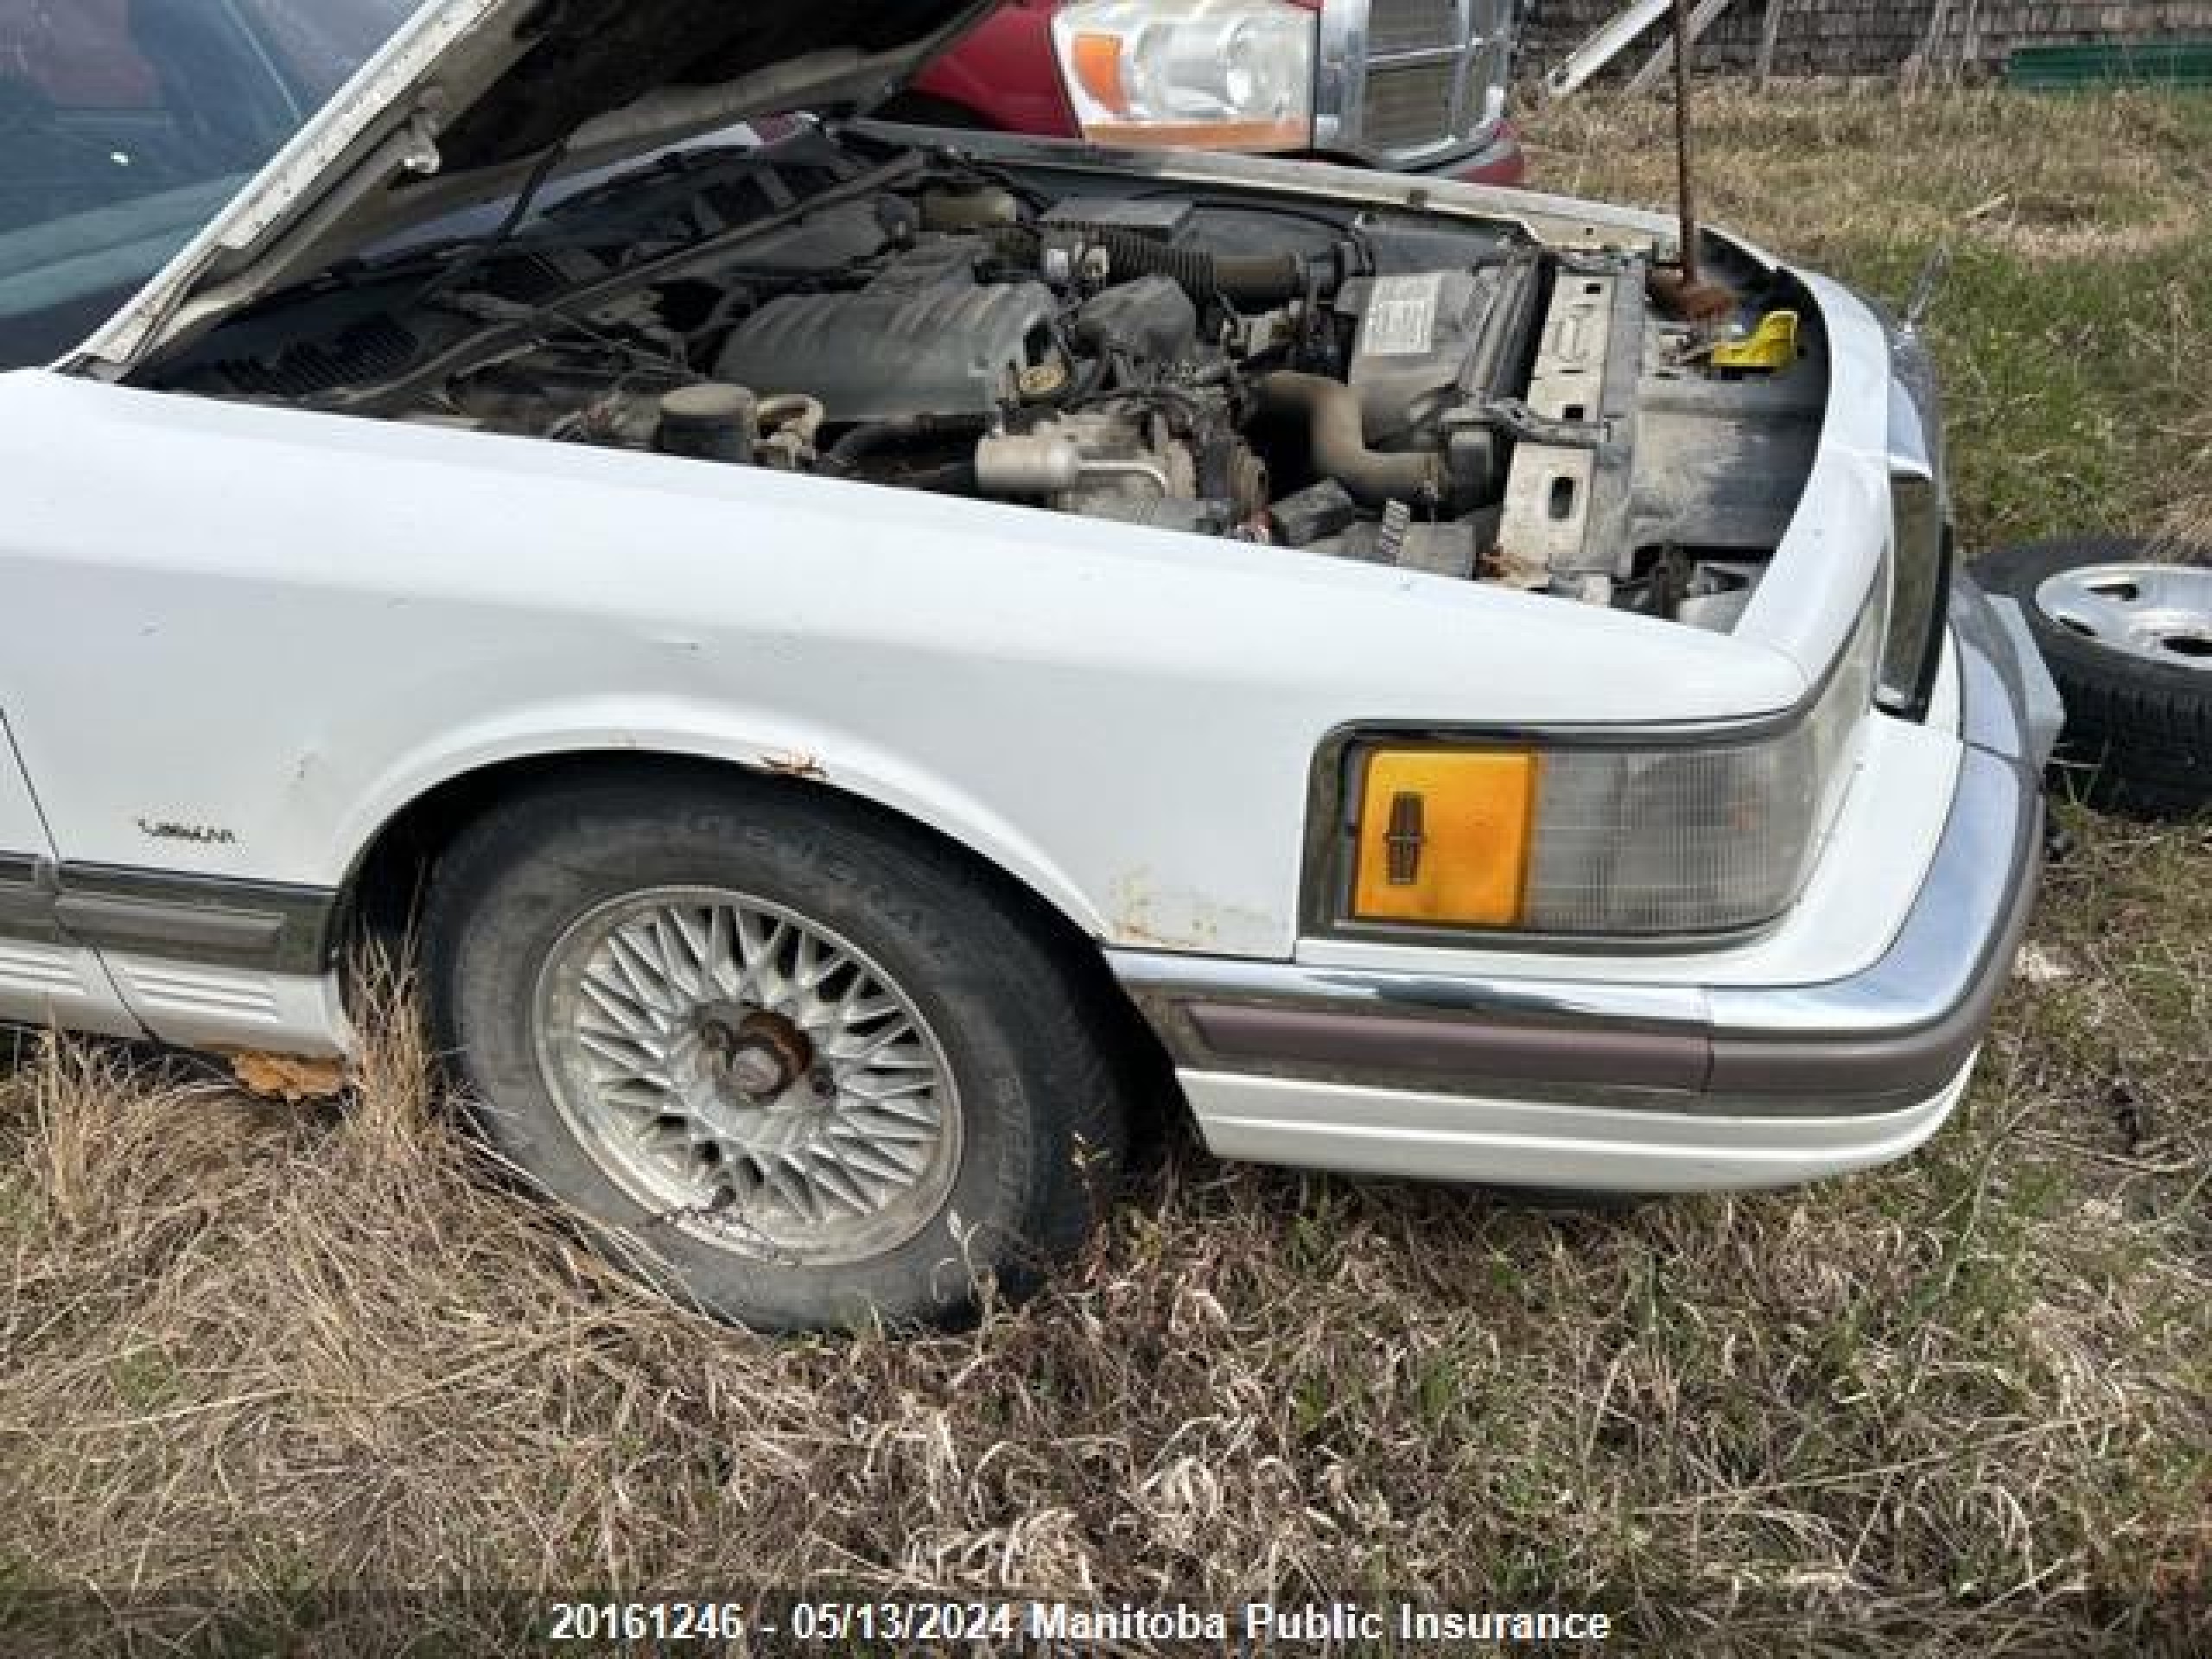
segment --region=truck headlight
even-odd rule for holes
[[[1840,799],[1873,694],[1887,616],[1878,591],[1821,692],[1802,715],[1781,727],[1739,740],[1694,744],[1521,747],[1370,739],[1356,746],[1351,756],[1350,869],[1338,919],[1391,928],[1504,929],[1546,935],[1655,937],[1738,931],[1775,919],[1796,899]]]
[[[1311,144],[1317,28],[1314,13],[1282,0],[1077,0],[1056,14],[1052,29],[1063,74],[1085,137],[1125,145],[1193,145],[1221,149],[1282,149]]]

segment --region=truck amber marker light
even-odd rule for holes
[[[1117,36],[1085,32],[1074,36],[1071,55],[1072,68],[1082,87],[1103,106],[1119,114],[1127,114],[1129,102],[1122,75],[1122,43]]]

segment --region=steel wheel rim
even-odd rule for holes
[[[850,939],[785,906],[726,888],[688,887],[643,890],[601,904],[571,925],[547,956],[531,1008],[538,1064],[564,1122],[601,1169],[632,1198],[696,1238],[748,1257],[818,1265],[845,1264],[887,1253],[918,1235],[944,1206],[959,1166],[963,1135],[958,1095],[943,1046],[906,990]]]
[[[2212,569],[2146,563],[2114,563],[2062,571],[2042,582],[2035,596],[2037,607],[2056,624],[2096,644],[2135,658],[2212,674]]]

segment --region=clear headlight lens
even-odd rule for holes
[[[1417,926],[1508,928],[1543,934],[1653,937],[1737,931],[1774,919],[1796,898],[1839,804],[1874,691],[1887,613],[1878,594],[1867,607],[1841,660],[1808,713],[1788,728],[1753,741],[1675,748],[1540,748],[1376,743],[1355,763],[1357,805],[1351,920]]]
[[[1314,13],[1280,0],[1077,0],[1056,14],[1052,29],[1064,76],[1085,137],[1121,144],[1187,144],[1225,149],[1278,149],[1311,143],[1317,25]]]

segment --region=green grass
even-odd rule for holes
[[[2212,1625],[2211,831],[2125,824],[2068,808],[2079,850],[2054,871],[2031,933],[2037,972],[2008,995],[1961,1116],[1923,1153],[1886,1171],[1799,1192],[1585,1213],[1464,1192],[1222,1167],[1179,1141],[1143,1177],[1084,1262],[1039,1300],[954,1338],[772,1342],[711,1327],[654,1301],[480,1174],[444,1125],[404,1019],[384,1026],[356,1106],[344,1115],[260,1106],[191,1078],[69,1048],[28,1062],[0,1090],[0,1653],[543,1653],[536,1611],[556,1596],[832,1592],[1202,1603],[1407,1595],[1436,1606],[1573,1605],[1615,1613],[1624,1653],[2201,1654]],[[1931,325],[1949,380],[1963,514],[1975,543],[2085,527],[2212,524],[2212,277],[2205,270],[2212,99],[2150,97],[1748,99],[1713,98],[1704,163],[1715,219],[1894,297],[1939,235],[1955,243],[1958,270]],[[1556,188],[1662,201],[1669,184],[1664,107],[1588,102],[1537,124],[1539,173]]]

